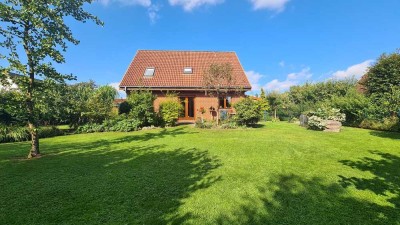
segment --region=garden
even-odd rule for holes
[[[265,122],[255,128],[219,129],[200,129],[189,125],[132,132],[118,132],[78,134],[41,139],[41,148],[44,153],[40,158],[28,160],[24,158],[30,142],[0,143],[0,224],[61,224],[65,223],[76,224],[277,224],[399,224],[400,218],[400,157],[399,148],[400,134],[346,127],[340,133],[330,133],[307,130],[295,124],[284,122]]]

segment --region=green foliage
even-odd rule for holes
[[[238,125],[236,121],[232,119],[228,119],[230,120],[223,121],[221,125],[220,126],[221,129],[234,129],[238,128]]]
[[[324,130],[326,127],[326,120],[320,117],[313,115],[308,118],[308,128],[314,130]]]
[[[51,127],[40,127],[38,130],[38,134],[40,138],[47,138],[52,137],[61,136],[65,134],[62,130],[54,126],[49,126]]]
[[[241,100],[234,105],[235,110],[236,114],[235,118],[239,125],[243,125],[248,126],[258,123],[261,117],[261,113],[260,104],[248,97]]]
[[[166,126],[175,126],[181,112],[184,110],[182,105],[177,97],[168,97],[168,99],[160,104],[159,112]]]
[[[137,119],[129,118],[125,115],[124,114],[108,119],[104,120],[102,124],[96,123],[88,123],[78,127],[76,131],[76,133],[84,133],[105,132],[128,132],[135,131],[139,130],[141,126],[141,122]]]
[[[346,115],[345,114],[340,112],[340,109],[331,108],[326,106],[322,108],[318,108],[316,111],[312,111],[308,113],[308,127],[309,129],[318,130],[322,130],[327,127],[326,126],[326,121],[328,120],[332,120],[336,121],[341,122],[345,121],[346,117]]]
[[[398,117],[389,117],[387,118],[382,119],[384,120],[365,119],[361,122],[359,126],[360,128],[376,130],[387,131],[391,131],[400,132],[400,122]]]
[[[385,94],[391,92],[391,88],[392,86],[396,87],[400,86],[400,52],[395,52],[391,54],[383,54],[377,61],[369,70],[366,76],[367,79],[365,84],[367,88],[367,93],[372,96],[374,96],[374,99],[379,101],[380,97],[385,99]]]
[[[153,125],[155,120],[155,116],[153,103],[155,99],[155,97],[150,91],[146,91],[145,90],[141,91],[136,91],[129,94],[127,101],[131,108],[129,115],[129,117],[135,119],[139,121],[141,121],[141,126],[146,126]]]
[[[8,91],[0,90],[0,124],[11,125],[22,125],[25,121],[27,118],[26,110],[24,107],[24,101],[23,103],[24,98],[22,93],[18,91]]]
[[[209,129],[217,127],[216,122],[212,121],[197,119],[195,122],[195,127],[203,129]]]
[[[129,113],[131,109],[131,108],[128,102],[126,101],[125,101],[121,103],[120,104],[118,108],[118,112],[119,116],[121,114],[129,114]]]
[[[370,107],[370,101],[367,97],[362,94],[358,93],[355,89],[351,89],[343,96],[333,96],[329,101],[325,100],[322,104],[323,105],[338,109],[346,115],[346,119],[343,123],[347,125],[356,126],[367,116],[368,110]]]
[[[113,87],[109,86],[101,86],[94,91],[90,97],[87,103],[88,111],[83,114],[84,115],[88,118],[89,122],[94,123],[100,123],[105,119],[110,117],[111,115],[113,105],[113,101],[115,98],[117,94],[117,92]]]
[[[68,48],[68,43],[79,44],[78,40],[74,38],[69,27],[65,22],[66,19],[82,22],[93,21],[97,24],[103,24],[98,18],[87,12],[83,8],[85,3],[92,3],[92,0],[73,0],[24,1],[8,0],[0,2],[0,22],[2,25],[0,28],[0,47],[2,51],[0,58],[6,60],[8,64],[0,66],[0,80],[4,80],[4,76],[10,72],[16,72],[23,77],[14,80],[24,95],[24,105],[26,118],[25,122],[29,125],[32,138],[32,147],[28,157],[29,158],[40,154],[39,149],[39,140],[36,129],[38,122],[40,103],[40,99],[46,102],[46,82],[40,82],[35,79],[40,76],[54,84],[64,85],[66,80],[72,80],[76,78],[70,74],[62,74],[56,70],[52,63],[64,63],[65,61],[63,54]],[[48,117],[52,112],[45,104],[41,107]]]
[[[0,125],[0,143],[11,142],[15,142],[26,141],[30,139],[30,133],[28,128],[27,127],[19,126],[6,126]],[[40,138],[45,138],[59,136],[64,135],[64,132],[56,127],[51,126],[53,127],[40,127],[38,130],[38,134]]]
[[[372,94],[371,97],[378,108],[384,113],[381,113],[387,117],[392,117],[397,115],[400,110],[400,86],[395,86],[391,85],[388,87],[388,91],[379,95],[377,94]]]

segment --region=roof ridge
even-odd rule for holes
[[[234,51],[218,51],[214,50],[216,51],[210,50],[156,50],[142,49],[138,49],[137,52],[141,51],[141,52],[145,51],[150,52],[196,52],[213,53],[237,53]]]

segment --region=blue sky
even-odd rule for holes
[[[254,88],[254,94],[263,86],[267,91],[284,90],[291,86],[309,81],[319,81],[333,78],[340,79],[353,76],[360,77],[381,53],[394,51],[400,47],[400,0],[394,0],[223,0],[101,0],[84,7],[105,22],[104,28],[91,23],[81,24],[74,22],[69,22],[75,37],[82,42],[77,46],[71,46],[66,54],[66,64],[56,66],[60,71],[76,75],[79,81],[95,80],[98,84],[118,84],[133,57],[138,49],[236,51],[243,66]]]

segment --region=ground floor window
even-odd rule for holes
[[[219,108],[225,108],[223,109],[231,108],[232,106],[232,98],[229,96],[222,96],[224,97],[219,97]]]
[[[181,113],[180,117],[183,118],[194,118],[195,109],[194,102],[194,97],[180,97],[180,100],[184,110]]]

